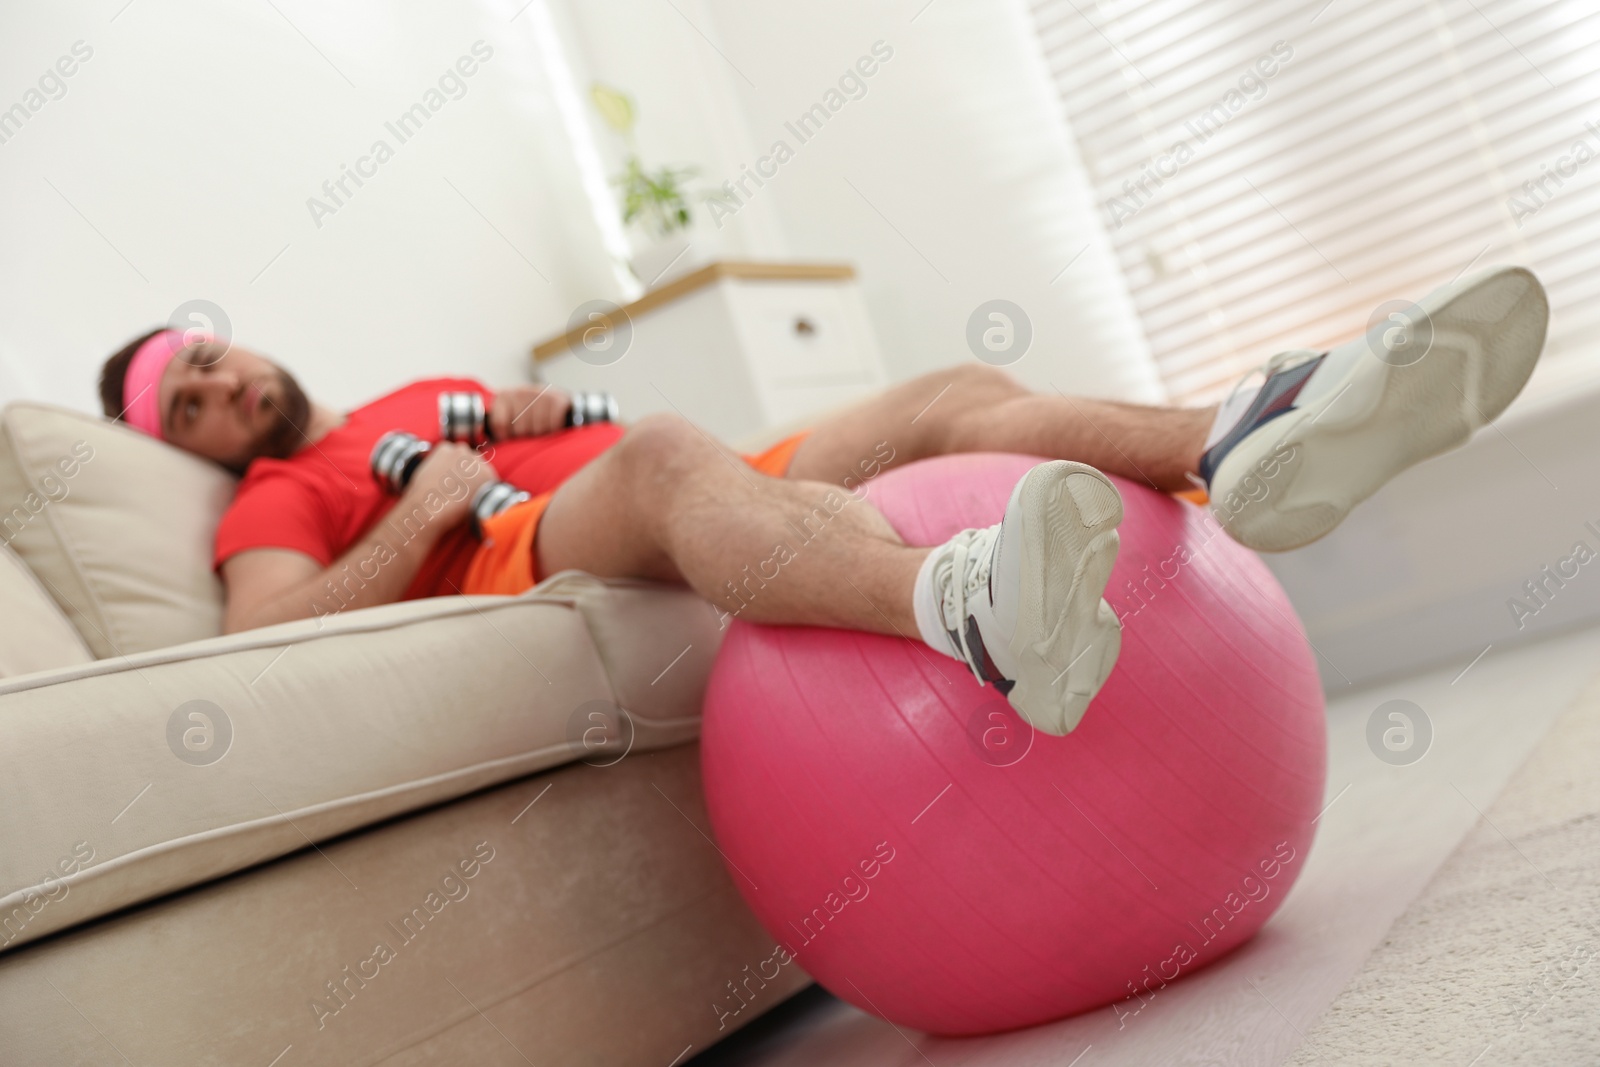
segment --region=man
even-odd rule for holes
[[[1121,630],[1102,595],[1117,551],[1121,498],[1102,470],[1174,493],[1202,484],[1234,538],[1257,550],[1283,550],[1315,541],[1399,470],[1461,443],[1510,404],[1530,375],[1543,345],[1548,311],[1542,287],[1525,268],[1494,268],[1425,297],[1420,323],[1397,322],[1325,353],[1290,351],[1275,357],[1217,409],[1176,409],[1031,394],[995,368],[975,365],[937,372],[897,386],[756,457],[741,457],[682,419],[654,414],[627,428],[606,424],[560,429],[571,399],[556,389],[520,385],[486,398],[495,445],[482,456],[460,444],[436,443],[396,500],[369,473],[369,456],[378,437],[396,428],[438,442],[437,394],[483,387],[459,378],[418,382],[346,414],[312,403],[288,372],[245,348],[165,330],[142,336],[107,361],[100,385],[105,412],[150,435],[244,474],[219,530],[214,560],[226,587],[226,628],[231,631],[409,598],[454,593],[516,593],[560,569],[685,583],[729,613],[757,622],[831,626],[911,636],[966,664],[1040,730],[1059,735],[1073,729],[1116,662]],[[867,501],[841,492],[888,468],[931,456],[968,451],[1002,451],[1057,457],[1030,470],[1014,488],[1002,522],[930,549],[907,546]],[[480,539],[466,523],[472,490],[499,478],[534,495],[484,523]],[[778,552],[782,576],[753,589],[740,573]],[[824,530],[792,550],[795,528]]]

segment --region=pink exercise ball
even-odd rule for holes
[[[1322,691],[1306,638],[1286,596],[1259,558],[1230,539],[1207,511],[1120,479],[1125,506],[1120,555],[1106,595],[1125,624],[1119,663],[1077,729],[1063,738],[1033,732],[992,688],[980,688],[961,664],[902,637],[733,622],[714,666],[704,711],[702,758],[709,819],[731,875],[776,945],[773,967],[793,961],[840,998],[900,1025],[945,1035],[981,1034],[1033,1025],[1126,999],[1117,1012],[1138,1010],[1164,987],[1247,941],[1282,902],[1304,863],[1323,795],[1326,745]],[[1037,459],[1013,454],[947,456],[893,470],[870,482],[869,498],[911,545],[939,544],[960,529],[997,522],[1015,482]],[[760,978],[738,975],[732,997]]]

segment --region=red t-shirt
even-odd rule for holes
[[[397,501],[380,487],[370,470],[370,454],[379,437],[392,430],[405,430],[429,441],[439,441],[437,395],[445,391],[473,391],[492,399],[492,393],[475,380],[444,378],[415,382],[348,413],[343,424],[287,460],[257,459],[251,463],[218,527],[214,559],[216,568],[239,552],[259,548],[281,548],[305,553],[327,568],[378,523]],[[593,425],[493,444],[484,454],[500,478],[536,495],[551,491],[618,440],[623,428],[609,424]],[[452,594],[461,585],[477,542],[465,523],[438,540],[403,599]]]

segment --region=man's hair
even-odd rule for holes
[[[129,365],[142,344],[169,327],[159,326],[134,339],[107,359],[103,365],[99,381],[99,393],[105,417],[115,420],[120,419],[125,411],[124,383]]]

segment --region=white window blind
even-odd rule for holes
[[[1166,386],[1175,400],[1214,400],[1242,373],[1283,348],[1323,348],[1361,332],[1376,306],[1392,298],[1411,299],[1480,265],[1512,261],[1533,266],[1551,293],[1554,314],[1545,365],[1600,367],[1600,6],[1589,0],[1222,0],[1036,0],[1030,5],[1045,55],[1095,185],[1100,207]]]

